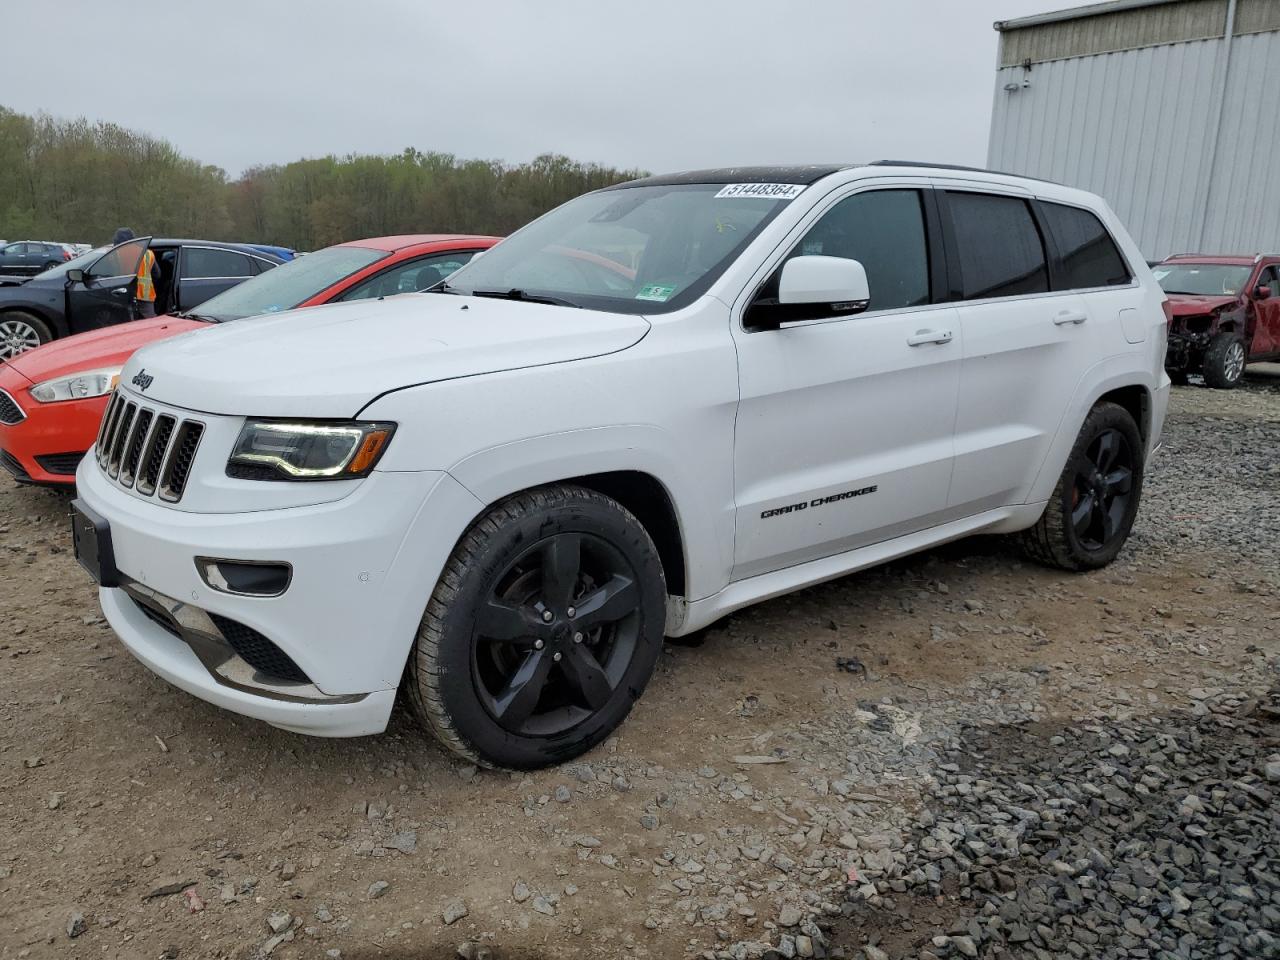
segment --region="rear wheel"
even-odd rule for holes
[[[9,359],[52,340],[53,336],[52,332],[43,320],[25,311],[8,311],[0,314],[0,359]]]
[[[1217,335],[1213,338],[1205,352],[1203,363],[1203,372],[1206,385],[1220,389],[1233,389],[1242,378],[1247,358],[1247,353],[1243,339],[1237,333],[1225,332]]]
[[[1044,513],[1036,525],[1022,535],[1027,552],[1042,563],[1070,570],[1096,569],[1112,562],[1126,542],[1139,507],[1144,468],[1142,438],[1131,415],[1117,404],[1106,402],[1097,404],[1086,419]]]
[[[46,262],[42,268],[42,271],[46,271],[54,268],[60,265],[59,261],[49,260],[51,261]]]
[[[427,605],[405,678],[413,713],[453,752],[487,766],[534,768],[562,762],[597,745],[622,721],[647,684],[661,647],[665,623],[665,585],[656,549],[640,522],[617,502],[586,488],[567,485],[529,491],[497,504],[468,530],[456,547]]]

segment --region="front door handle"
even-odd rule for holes
[[[908,345],[913,347],[931,343],[944,344],[952,341],[952,333],[948,330],[920,330],[907,338]]]
[[[1063,310],[1053,317],[1053,323],[1058,326],[1069,324],[1073,324],[1078,325],[1084,323],[1087,319],[1087,314],[1077,311]]]

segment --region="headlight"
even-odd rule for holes
[[[82,399],[102,396],[111,392],[117,384],[121,368],[116,367],[90,371],[45,381],[38,384],[29,391],[33,398],[40,402],[45,403]]]
[[[319,480],[360,478],[370,473],[384,451],[395,429],[394,423],[355,421],[302,421],[248,420],[242,430],[228,462],[227,474],[233,478],[259,480]]]

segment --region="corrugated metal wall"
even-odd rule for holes
[[[1280,32],[1236,36],[1234,40],[1219,145],[1211,179],[1209,169],[1222,39],[1184,42],[1035,64],[1028,74],[1019,65],[998,69],[987,165],[995,169],[1053,180],[1099,193],[1113,206],[1149,259],[1192,250],[1239,252],[1280,249]],[[1005,84],[1019,85],[1014,92],[1004,91]]]

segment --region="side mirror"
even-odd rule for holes
[[[82,283],[86,282],[86,276],[84,270],[79,268],[74,268],[66,271],[66,279],[73,283]]]
[[[793,258],[785,263],[778,280],[777,300],[757,300],[748,310],[745,324],[748,329],[758,330],[775,329],[783,323],[842,316],[866,310],[871,299],[865,270],[861,263],[853,259],[818,255],[807,255]]]
[[[1255,299],[1260,300],[1264,300],[1269,299],[1272,295],[1271,289],[1269,285],[1259,285],[1255,290]]]

